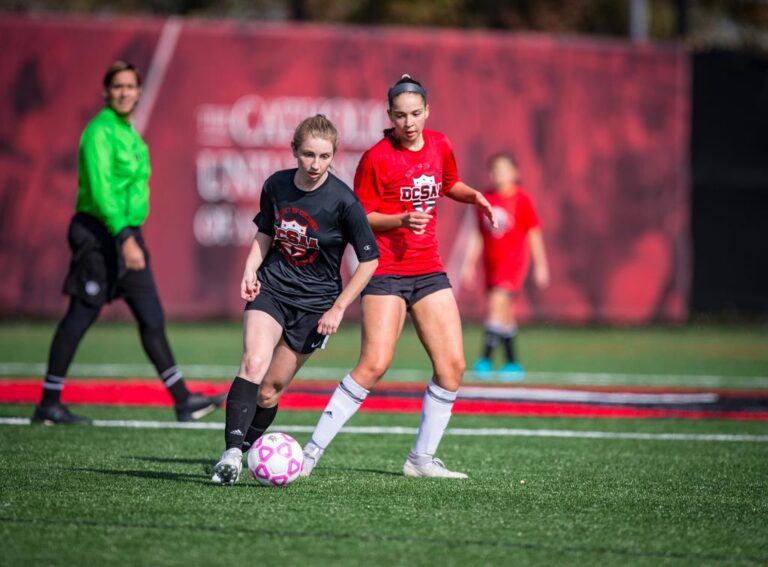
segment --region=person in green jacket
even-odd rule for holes
[[[130,122],[142,92],[140,73],[129,63],[118,61],[109,67],[103,79],[105,106],[87,125],[80,140],[78,163],[78,190],[75,214],[69,226],[68,240],[73,254],[63,291],[70,296],[69,308],[58,326],[51,345],[41,401],[34,411],[32,423],[59,424],[89,424],[92,420],[72,413],[60,402],[66,374],[81,339],[97,317],[103,305],[117,298],[124,298],[138,323],[142,345],[174,401],[177,419],[182,422],[197,419],[212,411],[225,400],[226,394],[210,396],[189,392],[176,363],[166,336],[164,316],[141,231],[149,211],[149,180],[151,169],[148,148]]]

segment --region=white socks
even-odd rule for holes
[[[457,392],[452,392],[444,389],[431,381],[424,396],[422,414],[417,437],[410,454],[409,459],[416,464],[421,465],[432,460],[446,428],[451,416],[452,408],[457,396]]]
[[[492,321],[485,321],[484,326],[485,331],[489,333],[495,334],[502,338],[510,338],[516,336],[518,332],[518,328],[517,325],[504,325],[504,324]]]
[[[419,429],[409,459],[416,464],[424,464],[431,461],[438,447],[451,416],[452,408],[458,393],[446,390],[431,381],[424,395],[422,414]],[[325,450],[345,424],[357,411],[370,392],[358,384],[348,374],[339,384],[319,419],[311,438],[311,443]]]
[[[330,399],[317,424],[310,441],[322,449],[327,448],[346,422],[355,414],[369,393],[365,388],[356,383],[349,373],[342,380]]]

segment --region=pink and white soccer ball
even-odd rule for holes
[[[303,461],[302,447],[295,439],[284,433],[274,432],[262,436],[250,449],[247,456],[248,467],[251,474],[256,481],[263,485],[270,486],[285,486],[298,478],[302,469]]]

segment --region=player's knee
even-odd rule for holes
[[[462,379],[466,369],[466,364],[465,360],[462,356],[461,358],[457,358],[451,361],[449,371],[450,376],[458,382],[460,382]]]
[[[142,333],[153,334],[164,333],[165,323],[164,313],[158,297],[149,297],[129,298],[128,301]]]
[[[278,402],[283,389],[283,386],[263,383],[259,390],[258,401],[258,406],[265,408],[270,408],[275,406]]]
[[[456,389],[460,384],[466,369],[466,363],[463,356],[459,357],[458,356],[442,361],[435,365],[435,372],[438,384],[440,386],[450,390]]]
[[[87,330],[90,326],[91,322],[82,320],[72,319],[64,319],[59,325],[56,333],[73,341],[79,341],[84,335]]]
[[[164,319],[161,314],[160,316],[151,317],[143,320],[140,323],[140,330],[142,334],[151,335],[156,335],[163,334],[165,324]]]
[[[78,308],[69,310],[65,317],[60,321],[57,332],[62,334],[74,340],[79,340],[91,326],[98,316],[99,310],[83,306]]]
[[[354,379],[365,388],[369,389],[381,379],[389,367],[390,359],[385,356],[380,358],[366,358],[360,361],[360,362],[353,372]]]
[[[269,363],[269,360],[259,354],[245,353],[242,359],[240,371],[242,377],[253,381],[257,381],[261,379],[266,371]]]
[[[142,339],[147,345],[148,343],[155,344],[160,344],[167,343],[167,339],[165,336],[165,330],[161,321],[159,324],[142,324],[139,329]]]

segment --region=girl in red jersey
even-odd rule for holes
[[[416,440],[403,468],[404,476],[466,478],[465,474],[448,470],[434,455],[448,423],[465,368],[461,322],[456,302],[439,255],[436,234],[437,201],[445,196],[457,201],[474,205],[495,225],[493,210],[483,196],[460,180],[450,142],[442,133],[424,129],[430,111],[425,90],[420,83],[405,75],[388,91],[389,115],[394,127],[385,131],[385,137],[363,155],[357,169],[354,187],[374,231],[381,256],[377,270],[363,293],[362,348],[358,364],[339,384],[321,417],[305,450],[303,475],[308,476],[331,441],[358,408],[389,367],[405,320],[406,312],[410,312],[420,339],[432,362],[434,374],[425,394],[421,421]]]
[[[493,227],[482,218],[478,219],[479,234],[470,245],[470,250],[465,266],[474,268],[482,244],[487,293],[487,312],[482,356],[475,362],[474,371],[480,377],[490,377],[493,370],[492,352],[498,346],[503,344],[506,360],[500,371],[499,377],[504,381],[522,380],[524,372],[515,357],[514,340],[517,334],[517,324],[514,308],[515,297],[519,294],[529,269],[532,255],[534,284],[541,290],[549,285],[549,270],[541,228],[531,197],[519,185],[519,171],[513,156],[501,152],[489,159],[489,172],[492,188],[485,193],[495,212],[498,226]],[[465,275],[474,274],[472,270],[465,270]]]

